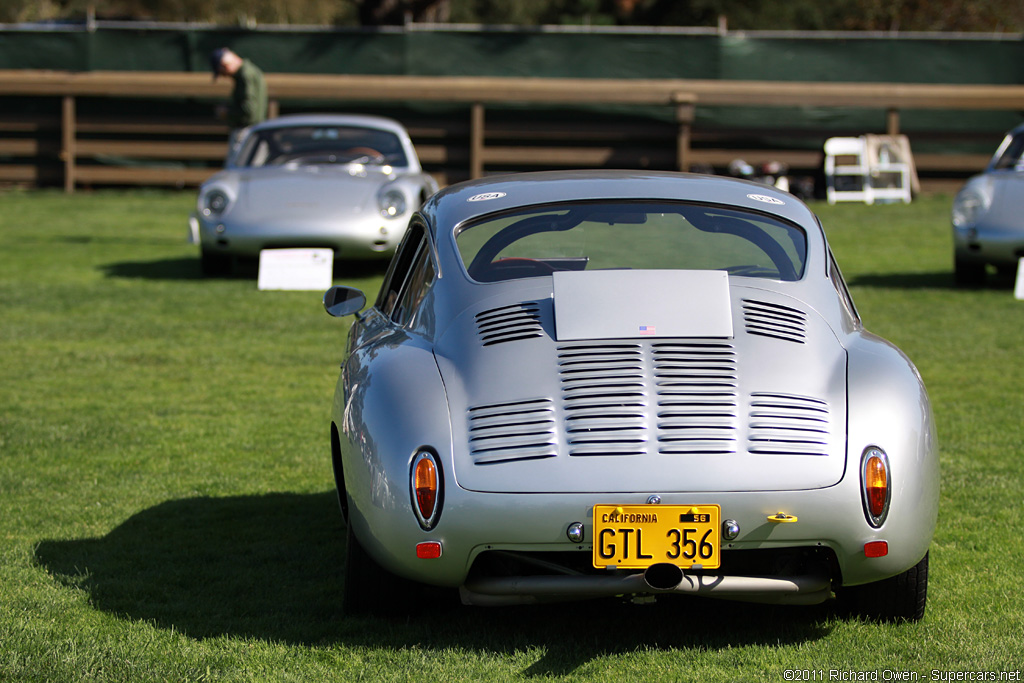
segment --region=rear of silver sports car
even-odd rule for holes
[[[600,326],[635,326],[633,333],[593,331],[591,317],[558,315],[573,298],[572,282],[551,294],[495,296],[463,312],[430,350],[437,370],[395,371],[394,381],[429,411],[405,412],[411,421],[400,430],[419,434],[415,447],[398,433],[379,436],[408,457],[376,460],[364,446],[348,460],[359,462],[350,524],[373,558],[395,574],[423,583],[458,588],[465,604],[498,605],[616,596],[690,594],[756,602],[815,605],[850,587],[882,581],[922,566],[935,523],[937,479],[930,409],[920,380],[907,359],[888,343],[858,331],[839,332],[809,305],[770,287],[746,286],[737,278],[706,290],[725,300],[686,316],[694,327],[683,336],[664,336],[657,325],[637,325],[635,308],[624,318],[605,308]],[[423,440],[440,422],[445,435]],[[409,481],[407,491],[395,490],[395,481]],[[390,381],[378,371],[373,382]]]

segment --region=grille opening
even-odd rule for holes
[[[561,385],[562,405],[566,416],[565,433],[569,457],[639,456],[647,453],[648,434],[645,411],[647,405],[642,346],[635,344],[579,344],[563,345],[558,348],[559,374]]]
[[[539,460],[552,456],[545,454],[534,454],[536,455],[522,454],[524,455],[511,456],[503,458],[497,458],[485,460],[480,460],[475,464],[482,466],[487,466],[498,465],[511,462],[523,462],[533,460]]]
[[[482,405],[469,408],[468,429],[470,437],[470,453],[476,465],[489,465],[505,462],[555,457],[557,452],[553,403],[550,399],[528,399],[524,400]]]
[[[490,425],[473,426],[470,432],[510,427],[508,428],[525,428],[548,424],[553,426],[554,420],[543,420],[523,421],[519,420],[503,423],[497,423]]]
[[[635,431],[636,427],[576,427],[565,430],[571,434],[587,434],[603,432],[622,432]]]
[[[487,448],[478,448],[474,449],[474,452],[482,454],[490,453],[500,451],[523,451],[531,449],[551,446],[555,445],[553,443],[540,441],[542,442],[536,442],[524,443],[514,447],[498,446]]]
[[[806,336],[806,315],[803,311],[783,305],[754,300],[744,299],[742,304],[746,331],[750,334],[799,343],[804,343]]]
[[[531,303],[514,304],[484,311],[475,316],[479,336],[484,346],[488,346],[543,336],[539,304]]]
[[[579,410],[587,408],[600,409],[608,409],[638,407],[642,408],[646,404],[641,400],[634,400],[630,401],[620,400],[626,397],[619,395],[608,397],[603,394],[589,397],[582,397],[574,398],[572,409]],[[642,394],[637,394],[638,399],[642,399]]]
[[[663,455],[678,456],[727,455],[736,453],[737,403],[735,351],[731,345],[717,342],[695,343],[656,343],[653,348],[655,389],[657,396],[658,453]]]
[[[583,398],[588,396],[592,398],[599,397],[605,397],[613,403],[616,399],[642,398],[644,394],[643,384],[637,381],[632,381],[617,383],[611,383],[602,378],[593,380],[575,381],[563,381],[563,395],[567,398],[574,397]]]
[[[559,368],[559,374],[563,382],[576,380],[599,379],[605,380],[609,378],[637,382],[643,382],[642,368],[635,366],[604,365],[600,366],[591,365],[576,367],[563,367]]]
[[[470,413],[480,415],[493,414],[499,412],[507,415],[510,408],[525,412],[543,409],[548,410],[552,407],[550,399],[529,399],[526,400],[496,403],[472,407],[468,408]]]
[[[794,395],[756,392],[751,394],[749,421],[749,449],[751,453],[767,455],[789,455],[826,456],[828,451],[830,428],[830,413],[828,404],[820,399]]]

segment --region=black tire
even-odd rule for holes
[[[418,603],[419,584],[395,575],[378,564],[365,550],[359,542],[350,523],[347,527],[347,547],[345,563],[345,577],[342,596],[344,613],[351,616],[372,616],[387,617],[407,615],[413,611]]]
[[[348,503],[345,483],[343,466],[341,458],[340,439],[336,426],[332,423],[331,428],[331,449],[332,467],[335,483],[335,487],[341,514],[346,525],[349,525],[349,507]]]
[[[228,275],[231,270],[231,261],[230,256],[213,252],[203,249],[201,252],[201,269],[204,276],[212,277]]]
[[[985,266],[974,262],[970,262],[955,256],[954,265],[954,279],[957,286],[966,287],[977,287],[984,284],[986,276]]]
[[[870,620],[884,622],[916,622],[923,618],[926,608],[929,557],[927,553],[915,566],[900,574],[878,582],[841,589],[837,597],[844,612],[852,616],[859,616]]]
[[[385,572],[365,551],[354,534],[351,524],[347,524],[346,545],[345,572],[343,591],[343,608],[345,613],[351,615],[362,615],[372,613],[377,605],[377,596],[385,592],[383,577]]]
[[[1018,265],[1012,265],[1008,266],[1005,265],[997,267],[997,274],[1001,285],[1007,284],[1011,287],[1015,286],[1018,270]]]

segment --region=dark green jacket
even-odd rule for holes
[[[234,85],[229,106],[227,121],[232,128],[241,128],[266,120],[268,103],[266,84],[263,73],[250,59],[243,59],[242,65],[234,75]]]

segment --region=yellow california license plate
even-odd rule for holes
[[[595,567],[644,568],[660,563],[669,563],[684,568],[714,569],[720,567],[720,506],[716,505],[598,505],[594,506],[593,563]]]

